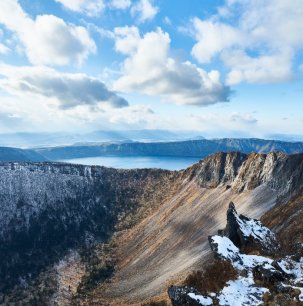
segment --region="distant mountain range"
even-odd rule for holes
[[[30,147],[47,146],[70,145],[77,143],[118,141],[125,141],[129,142],[134,141],[146,142],[163,141],[177,141],[193,139],[199,139],[203,138],[198,132],[190,131],[180,131],[158,130],[113,130],[111,131],[101,130],[86,133],[64,132],[50,133],[52,132],[38,133],[14,133],[0,134],[0,146],[17,147]]]
[[[122,143],[109,143],[80,145],[44,148],[35,149],[36,152],[49,160],[58,160],[102,156],[160,156],[183,157],[194,157],[203,158],[211,154],[218,152],[231,152],[236,151],[244,153],[249,153],[254,152],[261,153],[265,153],[278,151],[290,154],[295,153],[303,152],[303,142],[290,142],[269,140],[257,139],[215,139],[213,140],[202,139],[176,142],[162,142],[144,143],[140,142]]]
[[[4,147],[0,147],[0,160],[3,161],[45,161],[48,159],[39,153],[33,150],[28,149],[26,150],[21,149],[17,148]]]
[[[258,139],[238,139],[226,138],[224,139],[217,139],[209,140],[205,139],[182,141],[156,142],[131,142],[127,141],[123,142],[87,143],[65,146],[46,147],[30,149],[23,149],[4,147],[0,147],[0,160],[5,161],[54,161],[89,157],[106,156],[114,156],[118,157],[133,156],[141,156],[158,157],[162,156],[169,157],[192,157],[203,158],[211,154],[218,152],[232,152],[236,151],[248,154],[254,152],[260,153],[277,152],[282,152],[290,154],[303,152],[303,142],[292,142]]]

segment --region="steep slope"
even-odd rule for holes
[[[229,152],[238,151],[244,153],[259,152],[257,153],[282,152],[290,154],[303,152],[303,142],[287,142],[270,140],[256,139],[216,139],[212,140],[202,139],[197,140],[174,142],[142,143],[144,142],[116,143],[105,143],[97,145],[82,145],[54,147],[35,149],[38,152],[50,160],[56,160],[77,158],[99,156],[165,156],[194,157],[203,158],[209,155],[218,152]]]
[[[126,171],[97,167],[89,167],[73,165],[48,163],[7,163],[0,163],[0,203],[1,207],[0,222],[0,290],[8,290],[22,278],[25,282],[30,279],[29,275],[36,275],[46,266],[55,262],[66,254],[69,249],[83,246],[107,240],[120,227],[125,229],[134,223],[136,214],[140,212],[140,208],[146,211],[158,203],[154,201],[161,201],[162,194],[157,192],[169,184],[175,174],[171,172],[158,170],[140,170]]]
[[[303,245],[303,229],[302,225],[303,215],[303,190],[299,190],[301,191],[298,193],[289,200],[286,205],[278,205],[266,213],[262,218],[263,223],[273,230],[277,233],[283,245],[283,249],[287,252],[291,252],[295,250],[292,249],[295,248],[299,245]],[[291,244],[288,242],[291,236]]]
[[[198,269],[207,260],[209,253],[207,237],[216,233],[217,229],[224,227],[226,210],[230,201],[237,203],[237,209],[250,217],[258,218],[278,204],[282,205],[303,188],[303,154],[289,155],[281,153],[259,154],[219,153],[208,157],[188,169],[177,172],[147,169],[139,170],[121,170],[55,163],[0,163],[0,233],[1,241],[0,246],[1,292],[9,292],[16,283],[24,289],[12,291],[9,298],[22,300],[24,292],[40,290],[39,305],[49,305],[55,301],[63,301],[60,305],[70,305],[72,296],[76,294],[73,300],[77,305],[138,305],[166,292],[168,284],[175,283],[193,269]],[[73,279],[69,284],[64,271]],[[111,238],[110,245],[103,244]],[[55,278],[55,284],[49,284]],[[103,281],[111,277],[109,282]]]
[[[199,272],[193,273],[185,280],[186,286],[178,287],[172,286],[167,290],[173,306],[189,305],[194,306],[204,305],[239,306],[278,305],[283,306],[303,304],[303,258],[302,249],[295,254],[288,253],[281,255],[281,245],[275,233],[265,226],[258,220],[249,218],[243,215],[238,215],[234,203],[231,202],[227,212],[227,225],[224,231],[219,231],[217,235],[209,236],[209,243],[214,256],[213,263]],[[224,269],[217,269],[218,266]],[[211,275],[208,270],[212,271]]]
[[[238,210],[253,218],[259,218],[278,203],[282,203],[299,190],[303,183],[303,154],[288,156],[281,153],[260,154],[218,153],[207,158],[182,173],[183,184],[177,193],[162,204],[159,209],[145,219],[134,228],[122,235],[118,241],[119,246],[117,270],[111,282],[100,287],[91,293],[90,304],[96,298],[112,305],[137,305],[143,300],[148,300],[164,292],[169,284],[184,276],[193,269],[198,269],[208,257],[209,253],[207,238],[225,225],[225,212],[230,201],[238,202]]]
[[[0,161],[47,161],[47,158],[43,156],[39,153],[33,150],[26,149],[26,150],[16,148],[4,147],[0,147]]]

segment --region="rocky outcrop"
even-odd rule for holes
[[[234,245],[241,249],[246,248],[251,249],[258,250],[262,253],[270,254],[274,255],[280,250],[280,246],[278,242],[275,234],[266,227],[258,220],[249,218],[242,215],[238,215],[235,206],[233,202],[231,202],[227,211],[227,224],[225,229],[222,234],[227,237],[232,241]]]
[[[253,306],[262,305],[277,305],[277,302],[284,302],[280,305],[303,305],[303,254],[292,256],[287,256],[279,259],[273,260],[272,256],[262,256],[242,253],[238,247],[233,243],[236,242],[240,247],[249,246],[251,252],[255,253],[260,248],[270,254],[275,255],[280,246],[274,233],[264,226],[260,221],[237,215],[235,205],[231,203],[227,212],[227,225],[225,231],[220,231],[220,235],[217,235],[209,237],[210,246],[217,260],[226,261],[231,263],[238,273],[237,278],[229,280],[223,289],[218,292],[207,292],[200,301],[198,301],[198,305],[232,305],[236,306],[249,305]],[[203,296],[196,289],[188,287],[172,287],[167,290],[174,306],[183,304],[174,304],[175,301],[188,301],[188,297],[199,296]]]
[[[230,153],[217,153],[206,158],[193,167],[195,173],[194,177],[201,186],[207,188],[213,188],[221,185],[225,185],[237,192],[254,189],[264,184],[275,190],[280,197],[292,195],[294,191],[299,190],[303,183],[303,154],[288,155],[283,153],[258,154],[254,153],[248,155],[236,152]]]

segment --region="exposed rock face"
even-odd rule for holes
[[[236,152],[232,153],[218,153],[208,157],[203,160],[194,168],[199,184],[204,187],[216,187],[223,184],[230,185],[232,189],[238,192],[245,190],[251,190],[263,184],[266,184],[276,190],[278,196],[284,196],[292,194],[295,190],[299,190],[299,186],[303,185],[303,154],[289,155],[282,153],[256,154],[254,153],[248,155]]]
[[[227,211],[227,223],[226,227],[224,231],[224,235],[230,239],[237,247],[241,249],[247,247],[253,249],[257,249],[263,253],[274,254],[279,251],[280,247],[275,234],[267,228],[259,221],[254,219],[248,218],[242,215],[238,215],[233,202],[231,202]]]
[[[199,305],[230,305],[236,306],[249,305],[253,306],[262,305],[277,305],[303,305],[303,254],[294,256],[287,256],[278,260],[274,260],[270,257],[255,255],[241,253],[239,249],[234,245],[233,240],[240,244],[246,246],[247,237],[252,237],[250,243],[251,251],[255,251],[254,246],[264,249],[269,253],[274,254],[279,247],[279,245],[274,233],[264,226],[260,221],[247,218],[243,216],[238,216],[233,203],[231,203],[228,210],[227,215],[228,224],[224,233],[221,230],[221,236],[217,235],[209,237],[210,246],[216,258],[220,260],[225,260],[230,262],[238,272],[237,279],[228,281],[223,289],[218,292],[208,292],[208,296],[203,296],[203,300],[198,302]],[[177,301],[187,301],[188,296],[193,296],[201,295],[196,290],[189,287],[179,287],[172,292],[177,292]],[[174,294],[169,294],[170,297],[174,303]],[[224,236],[225,233],[230,236]],[[245,235],[248,231],[249,235]]]
[[[47,264],[54,265],[68,253],[69,249],[79,251],[83,246],[87,249],[110,238],[118,230],[129,228],[121,232],[117,239],[117,246],[115,272],[110,282],[92,292],[87,303],[103,300],[106,305],[118,305],[117,299],[124,305],[134,305],[163,292],[169,279],[194,269],[209,256],[207,238],[225,225],[225,214],[229,201],[238,202],[238,210],[257,219],[277,203],[277,195],[282,199],[295,194],[302,186],[302,165],[303,155],[288,156],[276,153],[265,155],[256,154],[224,153],[214,155],[183,171],[175,172],[156,170],[130,170],[130,171],[55,163],[0,163],[0,283],[1,291],[17,282],[27,284],[28,279],[36,275]],[[241,224],[247,226],[253,221],[238,216]],[[243,261],[243,254],[237,251],[233,254]],[[249,280],[241,279],[240,283],[248,284]],[[250,233],[258,236],[258,230]],[[62,293],[67,288],[64,284]]]

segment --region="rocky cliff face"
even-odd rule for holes
[[[216,187],[223,184],[228,185],[237,192],[254,189],[264,184],[277,191],[278,195],[285,196],[291,194],[303,184],[303,154],[289,155],[282,153],[259,154],[253,153],[248,155],[236,152],[232,153],[218,153],[208,157],[197,164],[193,168],[196,177],[202,187]]]
[[[56,163],[0,163],[0,170],[0,291],[8,293],[16,283],[29,291],[31,281],[35,280],[42,286],[50,277],[45,267],[62,267],[75,278],[82,278],[74,281],[72,285],[56,285],[54,290],[69,292],[66,296],[75,295],[84,277],[88,285],[92,274],[99,281],[89,288],[84,286],[76,300],[78,305],[93,305],[92,301],[112,305],[135,305],[164,292],[170,279],[182,275],[186,275],[190,270],[198,268],[209,256],[208,235],[212,235],[225,224],[225,213],[230,201],[237,203],[237,209],[250,217],[259,218],[277,204],[283,205],[287,199],[295,195],[303,187],[303,154],[289,155],[280,153],[260,154],[218,153],[183,171],[175,172],[148,169],[136,170],[122,170]],[[88,256],[94,267],[99,265],[100,260],[99,251],[105,249],[102,243],[115,236],[115,253],[108,247],[107,257],[114,258],[114,269],[106,263],[97,270],[84,268],[75,271],[68,265],[82,267],[83,259],[78,253],[92,254],[97,256]],[[111,282],[102,282],[107,278],[111,278]],[[63,263],[59,263],[62,258],[67,258]],[[58,277],[66,283],[65,277]],[[240,219],[246,224],[245,219]]]
[[[227,262],[231,264],[235,272],[231,279],[226,279],[222,287],[216,292],[210,292],[206,286],[200,286],[201,292],[191,286],[179,287],[173,286],[168,289],[168,294],[172,302],[172,306],[187,305],[191,306],[202,305],[232,305],[236,306],[249,305],[253,306],[262,305],[303,305],[303,285],[302,281],[303,273],[303,255],[301,251],[281,258],[280,245],[275,233],[263,225],[260,221],[248,218],[237,214],[234,204],[231,203],[227,212],[227,225],[225,231],[219,231],[219,235],[210,236],[209,239],[210,246],[217,260],[219,265],[220,261]],[[214,269],[214,275],[205,280],[206,275],[201,274],[201,279],[196,281],[197,285],[202,284],[220,277],[219,274],[223,275],[224,271],[219,272]]]

